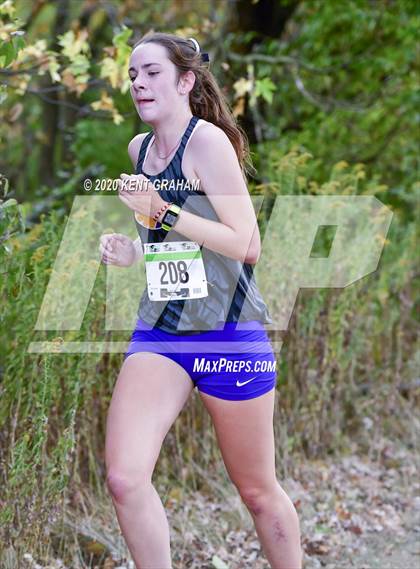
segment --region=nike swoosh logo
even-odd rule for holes
[[[256,378],[257,376],[254,377],[248,380],[243,382],[239,382],[239,380],[237,380],[236,385],[237,386],[239,387],[244,385],[250,382]]]

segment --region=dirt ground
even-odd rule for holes
[[[414,452],[387,446],[376,461],[356,455],[347,456],[337,460],[305,462],[295,468],[292,476],[280,481],[295,504],[300,519],[305,569],[415,569],[420,567],[420,488]],[[194,493],[180,486],[167,487],[156,485],[165,507],[170,525],[173,569],[270,569],[259,544],[251,517],[225,474],[225,471],[199,474],[206,477],[207,490]],[[48,528],[52,543],[66,544],[61,549],[63,555],[53,555],[47,560],[36,559],[28,552],[22,565],[13,562],[13,552],[2,560],[1,569],[134,569],[116,518],[110,497],[95,498],[79,492],[76,500],[73,495],[65,509],[65,526]]]

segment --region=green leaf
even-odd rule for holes
[[[112,41],[116,47],[117,49],[116,64],[123,66],[126,64],[132,49],[127,43],[128,39],[132,34],[132,30],[124,26],[123,26],[122,30],[115,35]]]
[[[25,32],[22,32],[18,31],[11,34],[12,38],[13,45],[15,49],[16,54],[22,49],[25,47],[25,39],[22,37]]]
[[[6,201],[2,205],[3,208],[14,206],[16,206],[18,202],[17,201],[16,199],[12,198],[11,198]]]
[[[212,562],[213,567],[215,567],[215,569],[229,569],[229,566],[221,559],[216,555],[213,555]]]
[[[0,174],[0,189],[2,189],[4,199],[6,197],[9,190],[9,182],[8,178]]]
[[[112,42],[117,48],[124,48],[126,45],[128,40],[134,31],[130,29],[125,26],[123,26],[121,31],[114,36]]]
[[[12,42],[10,41],[3,43],[3,44],[0,48],[0,57],[4,57],[2,66],[6,67],[12,62],[16,55],[16,53]]]
[[[255,97],[262,96],[268,103],[272,103],[273,97],[273,93],[276,89],[276,87],[269,77],[265,77],[262,79],[257,79],[255,82]]]
[[[3,243],[3,247],[5,251],[9,254],[12,252],[12,249],[9,244]]]

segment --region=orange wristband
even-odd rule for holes
[[[162,206],[158,212],[153,216],[153,220],[156,221],[158,221],[158,219],[163,212],[171,205],[172,205],[173,202],[167,202],[166,204]]]

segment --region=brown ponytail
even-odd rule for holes
[[[255,172],[250,157],[249,146],[246,134],[238,124],[229,107],[227,100],[220,89],[214,76],[194,47],[194,43],[187,39],[181,38],[175,35],[161,32],[147,32],[132,48],[145,43],[157,43],[166,48],[170,61],[177,67],[177,82],[181,74],[190,70],[194,72],[196,78],[194,86],[190,93],[189,99],[191,111],[194,115],[218,126],[226,133],[235,150],[244,178],[249,174]]]

